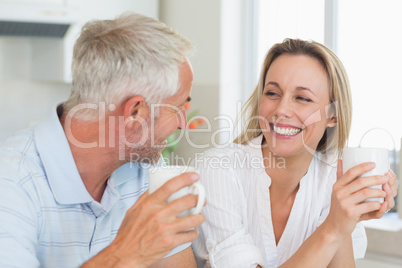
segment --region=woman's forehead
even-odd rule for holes
[[[324,90],[328,92],[329,86],[328,76],[326,71],[319,60],[310,56],[302,55],[296,55],[284,54],[274,60],[269,67],[265,76],[264,86],[267,86],[268,84],[277,85],[280,87],[297,89],[298,88],[308,88],[317,93],[320,91]]]

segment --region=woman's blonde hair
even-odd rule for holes
[[[337,121],[336,127],[327,128],[316,149],[318,152],[325,152],[331,149],[336,150],[337,156],[340,157],[348,139],[350,130],[352,113],[352,105],[349,81],[343,65],[336,55],[327,47],[319,43],[312,41],[307,41],[296,39],[286,39],[281,43],[275,44],[269,51],[262,67],[257,87],[252,94],[243,107],[241,117],[249,120],[242,132],[234,141],[234,143],[245,144],[258,136],[262,133],[258,120],[261,96],[264,88],[266,74],[273,61],[281,55],[285,54],[296,55],[305,55],[317,59],[322,65],[328,74],[330,102],[333,113]]]

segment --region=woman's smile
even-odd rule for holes
[[[289,139],[294,137],[301,133],[302,129],[301,128],[297,128],[293,126],[289,125],[278,124],[270,123],[270,128],[273,132],[273,136],[279,139]]]

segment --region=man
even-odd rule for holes
[[[140,162],[154,164],[158,162],[167,137],[177,129],[184,128],[186,124],[183,106],[189,101],[193,77],[191,66],[187,57],[192,49],[192,44],[159,21],[136,14],[125,14],[113,20],[97,21],[86,23],[75,45],[72,68],[73,78],[70,97],[65,103],[55,108],[50,117],[32,129],[26,130],[9,139],[0,149],[0,266],[27,267],[126,267],[196,267],[194,257],[189,245],[197,236],[197,231],[193,229],[205,220],[202,214],[179,218],[175,216],[195,206],[197,201],[196,196],[187,196],[169,203],[165,202],[171,194],[197,180],[199,175],[187,173],[173,179],[152,194],[148,194],[148,170]]]

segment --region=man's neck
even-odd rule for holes
[[[66,124],[64,116],[60,120],[69,143],[70,148],[79,173],[84,184],[88,192],[96,201],[100,202],[106,187],[107,181],[112,173],[124,163],[117,161],[116,152],[115,148],[109,148],[108,146],[102,147],[99,142],[101,138],[107,140],[107,137],[100,137],[99,130],[99,121],[83,121],[72,119]]]
[[[108,153],[103,150],[99,150],[99,148],[87,149],[83,153],[80,149],[74,148],[70,145],[70,146],[78,171],[85,186],[88,192],[96,201],[100,202],[107,184],[107,181],[112,173],[122,164],[113,163],[112,158],[108,157]]]

